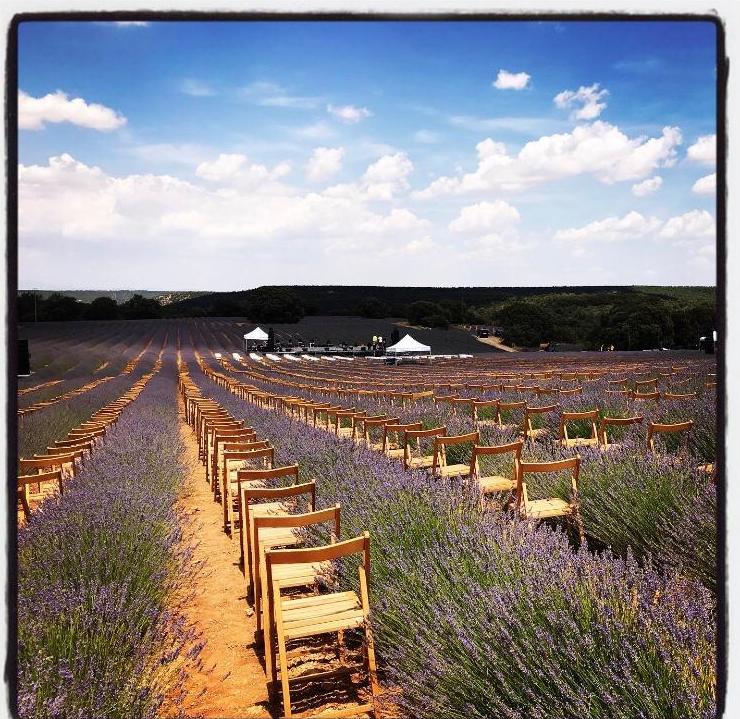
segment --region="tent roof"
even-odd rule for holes
[[[256,340],[265,341],[269,338],[267,333],[263,331],[260,327],[257,327],[249,333],[244,335],[244,339],[249,340]]]
[[[430,346],[425,345],[412,338],[408,333],[398,342],[385,350],[387,351],[385,352],[394,354],[408,352],[430,352],[431,350]]]

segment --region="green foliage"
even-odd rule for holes
[[[287,288],[271,287],[263,287],[251,292],[246,307],[246,313],[250,320],[257,322],[296,323],[305,315],[304,307],[291,290]]]
[[[126,302],[121,305],[121,314],[126,319],[156,319],[162,317],[162,308],[160,304],[157,300],[143,297],[142,295],[136,294]]]
[[[447,327],[450,321],[449,317],[445,309],[436,303],[424,301],[418,301],[409,305],[407,311],[407,319],[411,325],[431,327]]]
[[[390,307],[384,302],[375,297],[366,297],[358,305],[355,313],[362,317],[373,319],[381,319],[390,316]]]
[[[98,297],[91,302],[89,306],[85,309],[84,318],[92,320],[110,320],[119,319],[120,314],[118,305],[114,299],[107,297]]]

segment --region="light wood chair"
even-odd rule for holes
[[[404,433],[408,430],[421,430],[423,426],[421,422],[398,424],[387,423],[383,425],[383,433],[382,450],[385,455],[390,458],[403,460],[405,453],[405,446]]]
[[[620,444],[610,442],[607,432],[607,427],[626,427],[643,424],[644,416],[633,416],[631,417],[602,417],[599,423],[599,433],[602,449],[607,449],[613,446],[617,446]]]
[[[448,463],[447,453],[450,447],[460,446],[470,444],[472,453],[472,448],[480,442],[480,433],[476,431],[465,435],[445,436],[441,436],[435,437],[434,444],[434,452],[431,470],[433,475],[442,477],[465,476],[469,476],[471,471],[471,461],[463,462]]]
[[[521,411],[523,413],[527,405],[526,401],[518,401],[506,402],[500,401],[497,406],[496,423],[499,429],[521,429],[521,422],[517,422],[513,417],[509,418],[508,414]]]
[[[221,493],[224,524],[224,530],[232,539],[235,531],[234,520],[234,509],[238,499],[238,485],[239,481],[238,474],[239,469],[248,468],[259,469],[271,469],[274,465],[274,447],[265,447],[246,451],[224,452],[223,459]],[[230,463],[238,463],[240,466],[230,470]]]
[[[546,416],[560,411],[560,405],[558,404],[543,406],[525,406],[523,422],[520,432],[525,439],[533,440],[550,434],[550,429],[547,427],[535,428],[533,425],[533,418]]]
[[[516,461],[517,475],[517,498],[518,510],[522,518],[540,520],[549,518],[564,517],[571,518],[575,523],[581,542],[585,539],[578,497],[578,482],[581,460],[579,455],[571,458],[547,462],[530,462]],[[568,471],[571,476],[570,501],[555,497],[533,500],[529,499],[527,477],[538,474]]]
[[[34,494],[44,497],[41,485],[51,482],[56,483],[60,495],[63,494],[63,482],[61,469],[56,470],[27,475],[19,475],[17,478],[17,494],[18,506],[23,512],[26,522],[31,518],[31,486],[35,487]]]
[[[265,552],[266,576],[270,617],[274,617],[274,638],[279,659],[282,690],[283,716],[287,718],[293,717],[288,670],[287,645],[289,641],[364,627],[365,666],[369,679],[371,701],[344,713],[334,713],[333,716],[356,716],[366,713],[377,717],[375,698],[378,692],[373,638],[370,623],[370,611],[368,589],[370,581],[370,544],[369,533],[365,532],[363,536],[319,548],[269,550]],[[282,595],[282,576],[291,575],[300,570],[300,565],[313,565],[336,560],[358,554],[362,559],[359,567],[360,587],[359,595],[353,591],[328,593],[295,599]],[[277,667],[274,657],[270,671],[273,688],[277,683]],[[300,678],[311,680],[310,674]]]
[[[445,436],[447,431],[446,426],[423,430],[406,430],[404,434],[404,467],[406,470],[431,468],[434,460],[434,442],[436,437]],[[425,441],[431,442],[430,453],[424,453],[424,445]]]
[[[516,471],[517,463],[521,458],[523,439],[515,442],[502,445],[490,446],[473,445],[470,472],[471,479],[477,483],[482,495],[498,494],[505,492],[509,494],[504,502],[503,506],[510,504],[508,500],[515,494],[517,487],[517,478]],[[481,466],[481,457],[499,456],[512,453],[512,467],[510,477],[499,474],[487,474]]]
[[[500,399],[492,399],[490,400],[473,400],[472,404],[473,422],[477,428],[485,426],[498,426],[498,411]],[[487,417],[485,416],[487,412],[492,413]]]
[[[649,422],[647,433],[647,450],[650,452],[656,452],[655,440],[656,435],[665,434],[672,434],[683,433],[680,444],[680,452],[687,452],[688,436],[694,425],[694,420],[689,420],[683,422],[667,424],[663,423]]]
[[[563,411],[560,416],[559,435],[559,440],[562,445],[567,448],[582,446],[596,446],[600,443],[597,423],[599,418],[599,409],[577,412],[575,411]],[[590,430],[590,436],[586,437],[569,437],[568,425],[573,422],[588,423]]]

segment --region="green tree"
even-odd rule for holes
[[[494,320],[503,330],[503,338],[506,343],[524,347],[536,346],[541,343],[553,340],[553,317],[549,309],[542,305],[524,301],[517,300],[507,304],[495,313]]]
[[[148,299],[139,294],[134,294],[130,299],[121,305],[121,314],[126,319],[156,319],[162,317],[162,308],[159,302],[155,299]]]
[[[249,298],[247,306],[247,316],[254,322],[269,322],[291,324],[298,322],[304,315],[304,308],[294,293],[287,288],[273,287],[261,287],[251,292]]]
[[[119,306],[113,298],[102,296],[94,299],[85,309],[85,319],[92,320],[114,320],[119,318]]]

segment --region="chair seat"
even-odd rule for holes
[[[480,426],[484,426],[499,427],[498,421],[495,419],[476,419],[476,425]]]
[[[517,484],[513,479],[501,476],[492,476],[488,477],[479,477],[478,482],[480,489],[483,493],[492,493],[504,491],[510,491],[515,489]]]
[[[413,457],[408,460],[408,467],[412,469],[419,468],[430,468],[433,464],[433,456],[429,456],[417,457]]]
[[[563,440],[563,446],[570,448],[572,447],[589,446],[597,446],[599,443],[598,438],[593,437],[591,438],[571,438]]]
[[[391,458],[403,458],[404,454],[404,448],[395,448],[393,449],[385,449],[385,455]]]
[[[264,502],[266,503],[252,504],[251,503],[248,511],[250,517],[260,516],[261,517],[278,514],[283,514],[287,512],[287,506],[282,502]]]
[[[337,435],[341,437],[351,437],[352,435],[352,427],[340,427],[337,431]]]
[[[308,597],[297,599],[281,598],[281,605],[283,628],[286,640],[294,639],[354,628],[364,624],[364,615],[360,601],[355,592],[349,591]]]
[[[382,441],[378,442],[372,442],[368,440],[367,442],[366,440],[366,445],[368,449],[375,450],[382,450],[383,446]]]
[[[314,562],[312,563],[304,562],[293,564],[279,564],[273,566],[272,575],[273,581],[279,582],[280,588],[291,588],[310,585],[314,584],[318,576],[331,570],[331,562]]]
[[[439,467],[439,475],[443,477],[462,476],[470,475],[470,465],[466,464],[453,464]]]
[[[525,515],[529,518],[538,518],[538,519],[568,515],[572,513],[572,506],[567,502],[561,499],[555,498],[536,500],[528,502],[525,509]]]
[[[259,544],[261,549],[271,548],[296,545],[302,541],[298,534],[296,528],[270,527],[265,527],[260,529],[259,534]]]
[[[549,428],[541,428],[535,429],[528,430],[527,435],[530,438],[535,439],[550,434]]]

